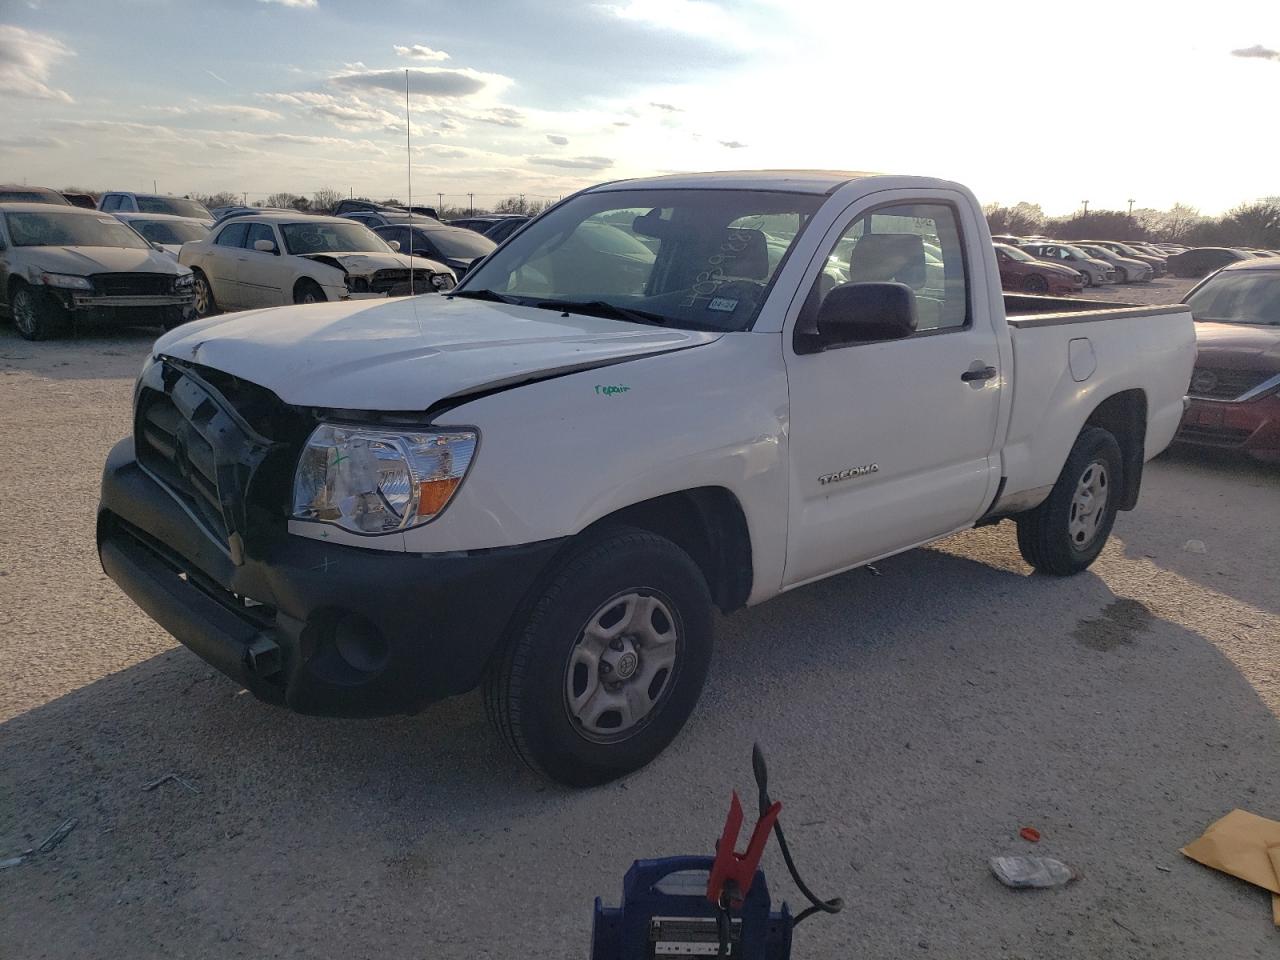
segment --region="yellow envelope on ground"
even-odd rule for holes
[[[1183,854],[1198,862],[1264,888],[1275,894],[1280,894],[1280,881],[1267,849],[1271,847],[1280,847],[1280,822],[1270,820],[1237,808],[1208,827],[1202,836],[1182,849]]]
[[[1268,848],[1268,854],[1275,872],[1278,879],[1280,879],[1280,846],[1273,846]],[[1273,893],[1272,899],[1273,909],[1273,920],[1276,926],[1280,927],[1280,894]]]

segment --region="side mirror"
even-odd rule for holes
[[[162,244],[153,240],[150,245],[155,251],[160,252],[166,252]]]
[[[816,322],[820,343],[824,348],[860,343],[901,339],[913,335],[917,326],[916,298],[910,287],[896,282],[846,283],[831,290],[822,303]]]
[[[271,240],[264,239],[254,240],[253,248],[257,251],[272,253],[276,253],[276,244]]]
[[[400,251],[401,247],[399,241],[391,240],[390,241],[386,241],[391,250],[396,252]]]

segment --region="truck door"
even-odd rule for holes
[[[887,191],[855,203],[831,228],[805,278],[805,300],[784,332],[790,399],[790,523],[784,585],[793,585],[942,536],[974,521],[991,502],[998,480],[998,459],[994,455],[1002,379],[996,329],[989,304],[999,291],[987,291],[981,262],[965,262],[979,233],[964,197],[921,199],[904,191]],[[889,281],[906,284],[914,292],[918,317],[916,334],[903,339],[816,349],[811,336],[821,302],[833,287],[848,283]]]

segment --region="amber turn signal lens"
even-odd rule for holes
[[[460,484],[462,478],[441,478],[421,481],[419,485],[419,492],[417,512],[419,517],[430,517],[440,512],[448,502]]]

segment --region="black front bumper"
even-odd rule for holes
[[[371,716],[415,711],[429,702],[474,688],[514,614],[561,542],[549,541],[514,547],[443,554],[406,554],[341,545],[285,534],[271,538],[258,550],[247,549],[238,564],[171,494],[136,463],[132,438],[114,447],[104,469],[96,539],[104,571],[154,620],[200,656],[262,699],[305,713],[344,716]]]

